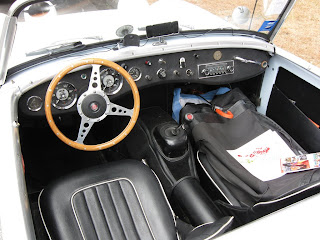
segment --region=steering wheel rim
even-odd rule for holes
[[[127,71],[117,64],[111,61],[103,59],[97,58],[92,58],[88,59],[81,60],[70,65],[65,68],[56,75],[51,82],[47,90],[45,98],[45,114],[49,125],[52,130],[57,137],[66,144],[72,147],[80,150],[89,151],[97,151],[101,150],[106,149],[115,145],[125,138],[130,132],[133,128],[138,118],[140,107],[140,98],[138,89],[134,81],[130,75]],[[128,83],[131,89],[133,95],[134,103],[131,119],[123,131],[114,138],[106,142],[94,145],[88,145],[74,141],[65,136],[59,129],[56,125],[53,119],[51,105],[52,97],[54,90],[61,79],[67,74],[71,71],[76,68],[85,65],[100,65],[112,68],[120,73]]]

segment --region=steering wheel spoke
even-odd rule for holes
[[[101,65],[93,64],[92,67],[92,72],[90,78],[89,86],[88,88],[88,92],[92,93],[103,90],[102,89],[101,84],[100,69]]]
[[[132,117],[133,113],[133,109],[129,109],[113,103],[110,103],[110,110],[108,114],[109,115],[124,116],[128,116]]]
[[[83,117],[82,116],[81,122],[78,133],[78,136],[76,142],[82,144],[83,144],[84,141],[89,132],[92,127],[94,123],[94,122],[87,120],[87,118]]]
[[[60,71],[51,82],[46,93],[45,102],[45,113],[49,126],[59,139],[71,147],[81,150],[88,151],[99,151],[113,146],[125,138],[133,128],[138,118],[140,107],[140,98],[138,89],[134,81],[128,72],[116,63],[104,59],[96,58],[88,58],[76,62]],[[78,112],[81,117],[81,123],[78,132],[78,136],[76,141],[74,141],[65,136],[58,128],[53,119],[51,108],[52,97],[54,90],[61,79],[67,74],[76,68],[85,65],[91,65],[92,69],[88,89],[78,98],[77,107]],[[102,89],[100,71],[101,65],[113,69],[123,76],[131,88],[134,102],[133,109],[129,109],[110,102],[109,98]],[[102,121],[107,115],[129,116],[131,119],[121,133],[112,139],[103,143],[92,145],[86,145],[84,142],[94,123]]]

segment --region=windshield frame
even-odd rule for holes
[[[114,39],[112,40],[104,41],[90,44],[86,45],[82,48],[75,49],[71,49],[67,51],[59,52],[41,56],[27,61],[12,67],[8,71],[7,76],[10,77],[16,73],[28,68],[35,66],[41,62],[45,62],[53,60],[59,58],[63,57],[67,57],[71,54],[74,55],[80,52],[92,50],[103,47],[115,45],[116,47],[119,42],[119,39]],[[268,42],[268,39],[265,34],[253,31],[232,29],[222,29],[220,30],[216,29],[212,30],[209,29],[205,30],[188,30],[176,35],[166,36],[170,38],[175,37],[179,37],[182,35],[186,36],[203,35],[208,33],[216,35],[223,35],[227,34],[231,36],[245,36],[252,37],[256,39],[260,39]],[[141,41],[148,39],[146,35],[139,36]]]
[[[3,31],[6,31],[6,34],[2,34],[3,39],[2,40],[3,43],[6,50],[5,52],[2,51],[0,62],[1,66],[0,79],[0,85],[3,85],[7,76],[6,71],[7,73],[8,60],[11,52],[17,25],[17,19],[20,13],[27,7],[32,4],[42,2],[49,1],[47,0],[18,0],[13,3],[8,12],[8,16],[13,24],[7,26],[7,28],[3,28]],[[249,36],[255,38],[259,38],[263,39],[268,42],[272,42],[278,31],[290,12],[296,1],[297,0],[288,0],[283,10],[279,16],[275,25],[267,34],[260,32],[251,30],[223,29],[195,30],[191,30],[183,31],[183,34],[202,34],[207,32],[214,33],[227,33],[238,36],[244,35]],[[22,63],[12,67],[9,72],[9,75],[26,67],[30,67],[40,61],[47,61],[53,58],[72,52],[72,53],[86,49],[90,49],[98,47],[102,45],[109,44],[119,41],[119,39],[113,39],[115,40],[102,41],[102,42],[90,44],[85,46],[85,48],[77,49],[72,50],[61,53],[50,54],[50,56],[42,56]],[[146,39],[146,35],[140,35],[141,39]]]

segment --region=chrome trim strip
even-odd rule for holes
[[[13,3],[9,9],[8,14],[11,17],[17,17],[24,8],[29,5],[34,3],[48,1],[46,0],[17,0],[13,2]]]
[[[269,38],[271,42],[272,42],[282,25],[288,16],[292,9],[296,1],[297,0],[289,0],[289,1],[286,5],[284,9],[284,11],[279,19],[277,24],[276,25],[271,31],[268,35]]]
[[[11,53],[12,48],[14,40],[17,27],[17,18],[13,17],[10,17],[6,16],[3,27],[2,28],[0,40],[0,86],[2,86],[5,82],[5,80],[7,76],[7,70],[9,61],[8,60]]]

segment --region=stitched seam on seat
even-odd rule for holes
[[[126,232],[125,234],[124,228],[122,224],[120,217],[119,219],[119,214],[116,207],[114,198],[110,188],[109,184],[107,184],[107,187],[110,194],[111,198],[112,207],[115,209],[116,215],[117,218],[119,223],[120,223],[121,229],[123,233],[123,234],[127,240]]]
[[[230,217],[230,218],[227,223],[226,223],[219,229],[213,234],[207,238],[203,240],[209,240],[215,237],[225,228],[231,223],[234,218],[234,216]]]
[[[43,217],[42,211],[40,203],[40,199],[42,195],[44,189],[42,189],[38,197],[38,205],[41,218],[42,221],[46,231],[50,240],[52,240],[51,236],[46,225],[45,221]]]
[[[143,217],[144,216],[150,231],[152,234],[153,239],[157,240],[156,239],[152,230],[149,222],[146,215],[140,199],[136,189],[134,185],[129,179],[125,178],[118,178],[116,179],[104,181],[97,183],[89,185],[85,187],[79,189],[71,195],[71,204],[74,215],[78,224],[78,226],[83,237],[83,239],[85,239],[84,236],[83,231],[79,222],[79,220],[75,210],[74,203],[74,196],[78,193],[85,190],[95,186],[103,185],[104,184],[122,180],[125,180],[129,182],[133,188],[143,213]]]
[[[136,233],[140,240],[142,238],[139,235],[139,231],[138,233],[137,227],[132,216],[131,210],[130,210],[127,199],[126,198],[121,184],[119,180],[119,184],[121,192],[121,193],[125,201],[125,203],[126,205],[130,216]],[[142,211],[141,208],[140,210]],[[150,233],[150,228],[149,231]]]
[[[160,181],[160,180],[155,172],[150,168],[157,180],[162,191],[163,197],[164,197],[168,207],[169,207],[174,223],[175,227],[177,226],[176,217],[176,216],[172,208],[166,195],[163,187]],[[176,236],[178,240],[182,239],[181,238],[179,234],[177,228],[176,231]]]
[[[98,235],[97,234],[97,230],[93,220],[92,213],[91,215],[90,209],[88,205],[88,200],[87,202],[86,195],[85,196],[84,191],[82,194],[84,198],[87,210],[88,210],[89,215],[92,225],[94,229],[94,233],[95,233],[97,239],[99,239]]]
[[[112,239],[112,234],[110,230],[110,226],[108,222],[108,220],[106,216],[106,214],[103,208],[101,199],[98,190],[97,192],[97,187],[95,187],[96,192],[98,200],[99,200],[100,208],[103,214],[105,222],[107,227],[107,231],[108,231]]]
[[[195,231],[197,229],[202,227],[206,225],[212,224],[215,222],[206,222],[208,223],[204,223],[200,225],[199,225],[194,228],[193,229],[191,232]]]
[[[263,205],[265,205],[281,201],[287,199],[291,197],[299,194],[315,187],[319,186],[320,184],[320,182],[318,182],[314,184],[297,192],[290,194],[287,196],[277,199],[269,201],[264,202],[260,202],[254,205],[252,208],[256,206]]]
[[[168,207],[169,207],[173,220],[175,224],[176,227],[176,216],[172,208],[166,195],[163,187],[160,181],[160,180],[154,171],[151,168],[151,170],[156,178],[160,186],[161,190],[166,202]]]

